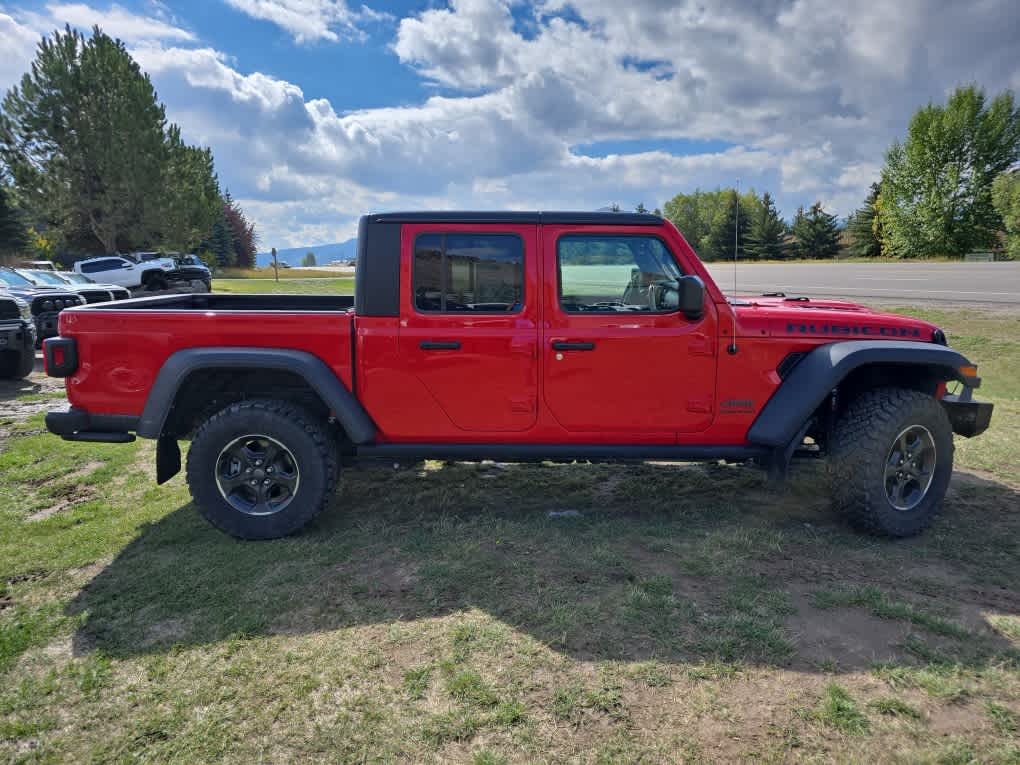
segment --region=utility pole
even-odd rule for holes
[[[277,251],[274,246],[271,251],[273,262],[274,273],[277,284],[279,280],[278,272]]]

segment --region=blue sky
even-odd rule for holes
[[[1020,8],[1014,0],[969,3],[905,0],[848,7],[825,0],[670,0],[579,0],[414,2],[322,0],[248,0],[77,2],[0,2],[0,90],[11,86],[28,66],[40,36],[66,24],[86,29],[95,23],[122,40],[151,76],[168,112],[190,142],[212,146],[222,182],[255,219],[265,247],[301,246],[348,239],[360,214],[369,210],[438,208],[593,209],[612,204],[657,206],[677,192],[735,184],[772,192],[786,216],[818,199],[840,216],[857,206],[880,171],[885,148],[903,133],[913,110],[962,83],[978,82],[991,92],[1020,88],[1020,61],[1014,30],[1020,26]]]

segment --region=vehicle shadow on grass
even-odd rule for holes
[[[43,389],[42,385],[36,380],[29,378],[25,379],[0,379],[0,401],[7,401],[16,399],[23,396],[40,393]]]
[[[1020,662],[1012,639],[1020,639],[1020,599],[1014,584],[1020,580],[1020,506],[1017,491],[970,474],[956,476],[943,517],[922,537],[902,541],[876,540],[850,531],[827,510],[821,468],[806,464],[784,492],[769,491],[759,472],[743,467],[692,465],[536,465],[482,466],[432,463],[411,469],[355,468],[346,471],[332,508],[303,533],[287,539],[255,543],[234,541],[210,527],[189,504],[150,525],[83,589],[68,609],[82,619],[74,638],[74,652],[129,656],[213,643],[227,638],[320,633],[355,626],[415,622],[474,608],[566,655],[585,660],[721,661],[831,671],[856,670],[880,663]]]

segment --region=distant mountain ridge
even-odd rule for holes
[[[353,238],[345,242],[278,249],[277,258],[280,263],[285,262],[292,266],[300,266],[302,260],[307,253],[311,252],[315,254],[317,265],[325,265],[334,260],[348,261],[354,258],[356,254],[357,239]],[[256,263],[259,268],[272,264],[272,257],[271,252],[259,252],[256,257]]]

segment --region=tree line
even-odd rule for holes
[[[819,201],[806,210],[799,207],[789,224],[781,215],[768,191],[760,196],[753,190],[740,194],[732,188],[678,194],[664,204],[661,214],[673,221],[703,260],[808,258],[833,258],[843,250],[848,256],[904,258],[961,257],[977,249],[996,249],[1001,257],[1020,259],[1020,168],[1020,113],[1009,90],[989,101],[982,88],[972,85],[957,88],[944,105],[928,104],[912,116],[905,141],[894,143],[886,154],[884,167],[861,206],[843,221],[826,212]],[[638,212],[647,211],[641,203]]]
[[[741,194],[730,188],[711,191],[696,190],[692,193],[678,194],[664,204],[662,214],[674,223],[703,260],[711,261],[739,259],[770,260],[789,258],[833,258],[840,252],[842,227],[836,216],[826,212],[819,201],[807,209],[798,208],[791,223],[786,223],[769,191],[760,195],[753,189]]]
[[[96,26],[88,37],[69,27],[41,40],[30,69],[0,103],[0,253],[54,259],[67,265],[84,256],[141,250],[195,252],[214,265],[254,267],[258,233],[236,200],[221,188],[210,148],[186,144],[177,125],[169,122],[151,82],[119,40],[112,39]]]

